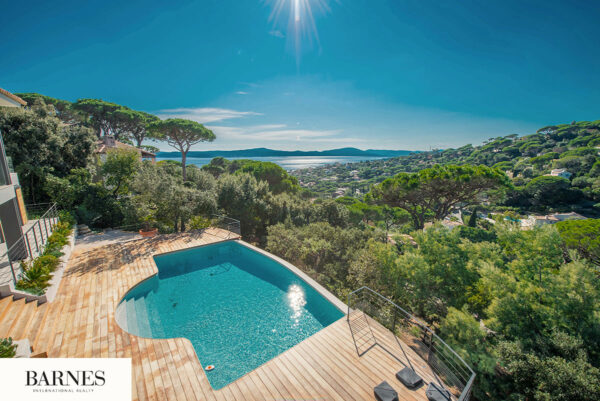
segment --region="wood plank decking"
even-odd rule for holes
[[[75,249],[63,277],[56,299],[52,303],[40,305],[5,298],[0,300],[0,337],[29,338],[36,352],[46,351],[49,357],[131,357],[133,365],[133,400],[241,400],[245,401],[280,400],[374,400],[373,387],[385,379],[399,392],[400,400],[410,401],[425,400],[425,386],[415,391],[406,389],[394,376],[395,372],[410,364],[427,382],[435,380],[425,362],[414,352],[381,326],[372,324],[376,337],[387,349],[377,346],[359,357],[346,317],[341,319],[231,384],[218,391],[212,390],[190,341],[182,338],[161,340],[139,338],[124,331],[115,323],[114,312],[117,304],[127,290],[157,271],[152,255],[220,241],[231,233],[216,229],[210,229],[203,233],[191,233],[163,236],[94,248]]]

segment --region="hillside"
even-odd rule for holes
[[[279,157],[302,156],[351,156],[374,157],[393,157],[409,155],[412,151],[402,150],[379,150],[371,149],[365,150],[350,147],[320,151],[292,151],[276,150],[265,148],[259,148],[225,151],[221,150],[209,151],[190,151],[187,157],[206,158],[223,157],[227,158],[238,157],[243,157],[247,158],[256,157]],[[180,152],[161,152],[156,155],[159,157],[180,157]]]
[[[342,166],[330,166],[294,171],[303,186],[322,196],[330,196],[339,188],[347,188],[346,194],[364,193],[370,185],[401,172],[413,172],[439,164],[482,164],[498,168],[506,172],[512,178],[517,189],[526,187],[533,179],[549,174],[554,169],[564,169],[570,173],[569,189],[577,192],[581,199],[576,199],[579,209],[593,213],[591,206],[600,202],[600,120],[591,122],[585,121],[540,128],[536,133],[521,137],[513,135],[489,139],[479,146],[468,144],[459,148],[421,152],[389,159],[352,163]],[[513,202],[507,201],[507,206],[525,207],[512,197]]]

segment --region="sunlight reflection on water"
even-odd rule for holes
[[[306,304],[305,294],[303,289],[299,286],[294,284],[289,287],[287,295],[289,305],[293,312],[291,317],[294,321],[294,325],[298,324],[303,312],[303,308]]]

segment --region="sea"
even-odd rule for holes
[[[372,160],[384,159],[385,157],[344,156],[343,156],[284,156],[280,157],[228,157],[227,160],[248,159],[272,162],[277,164],[288,171],[313,167],[318,167],[338,163],[344,164],[349,163]],[[207,158],[187,157],[187,165],[195,165],[200,167],[209,163],[213,158]],[[156,161],[169,160],[181,161],[181,157],[163,157],[157,156]]]

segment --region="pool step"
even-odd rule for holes
[[[135,298],[131,298],[126,301],[126,305],[125,310],[128,332],[135,335],[138,335],[139,331],[136,314],[135,305]]]
[[[137,321],[138,331],[136,334],[143,337],[152,337],[152,333],[149,322],[147,309],[146,306],[145,297],[141,297],[136,299],[134,304],[135,310],[135,320]]]
[[[155,337],[158,335],[165,334],[160,330],[152,329],[152,327],[160,327],[159,323],[161,323],[157,315],[152,318],[153,326],[150,322],[151,318],[149,315],[146,304],[146,297],[140,297],[138,298],[131,298],[124,301],[119,305],[116,311],[115,318],[122,329],[134,335],[147,338]]]
[[[126,302],[121,302],[117,307],[115,313],[115,319],[119,327],[128,332],[129,332],[128,327],[127,319],[126,306]]]

